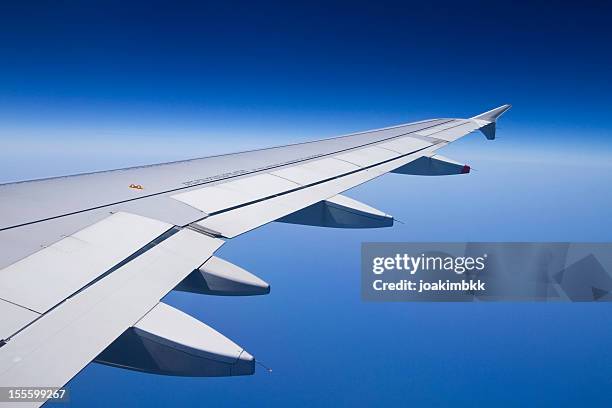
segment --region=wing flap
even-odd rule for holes
[[[435,126],[415,132],[415,134],[420,136],[437,137],[436,134],[455,128],[462,125],[467,122],[464,120],[455,119],[447,123],[439,124]]]
[[[172,196],[172,197],[204,212],[210,214],[224,209],[229,208],[290,190],[299,186],[297,183],[269,174],[260,174],[233,181],[220,184],[216,186],[198,189]]]
[[[325,159],[316,160],[271,172],[270,173],[302,185],[306,185],[322,181],[329,178],[336,177],[341,174],[353,171],[359,169],[357,165],[333,158],[323,158]]]
[[[159,236],[172,227],[172,225],[148,218],[132,214],[120,212],[116,213],[73,234],[5,268],[0,271],[0,298],[40,313],[45,312]]]
[[[373,146],[359,149],[335,156],[335,158],[354,164],[361,167],[366,167],[388,160],[399,157],[400,153],[379,147]]]
[[[22,307],[0,299],[0,339],[5,339],[7,338],[21,328],[37,318],[40,314]]]
[[[412,137],[403,137],[387,142],[383,143],[377,146],[402,154],[408,154],[416,150],[424,148],[432,145],[431,142],[416,138]]]
[[[132,326],[159,302],[162,297],[208,258],[222,245],[223,241],[183,228],[176,233],[52,310],[20,332],[0,349],[0,386],[22,387],[27,386],[61,387],[67,382],[128,328]]]
[[[298,190],[224,212],[207,218],[196,223],[197,226],[210,230],[217,231],[227,238],[232,238],[265,224],[271,222],[316,203],[334,196],[356,186],[386,173],[436,149],[435,145],[416,152],[366,169],[359,168],[359,171],[353,171],[330,180],[308,186]]]
[[[482,126],[475,121],[471,120],[448,129],[430,135],[437,138],[447,142],[451,142],[456,140],[480,128]]]

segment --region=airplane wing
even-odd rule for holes
[[[0,387],[61,387],[92,361],[147,372],[176,375],[205,376],[245,375],[254,373],[254,357],[209,326],[159,301],[172,289],[215,295],[252,295],[269,293],[269,284],[246,271],[213,255],[226,241],[272,221],[342,228],[386,227],[393,224],[393,217],[339,193],[389,172],[420,175],[441,175],[469,173],[469,167],[436,154],[437,150],[478,129],[489,139],[495,138],[495,120],[511,106],[505,105],[469,119],[433,119],[295,145],[147,166],[0,185]]]

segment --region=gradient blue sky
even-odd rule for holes
[[[461,2],[417,4],[380,2],[313,3],[285,5],[269,3],[59,2],[0,4],[0,182],[150,163],[306,140],[433,117],[468,117],[506,102],[515,105],[501,120],[498,141],[489,142],[475,135],[445,149],[444,154],[471,164],[478,170],[468,176],[437,178],[388,176],[348,193],[395,216],[407,224],[384,230],[346,231],[272,224],[230,242],[220,254],[270,281],[273,293],[265,297],[239,299],[170,294],[167,301],[217,328],[275,370],[240,379],[192,379],[152,376],[92,365],[71,382],[73,406],[204,404],[211,406],[293,405],[508,405],[605,405],[612,395],[612,334],[609,305],[589,304],[367,304],[359,299],[359,246],[362,241],[491,240],[609,241],[612,170],[610,111],[612,100],[609,6],[602,2],[583,2],[573,7],[541,2],[526,7],[508,2]]]
[[[607,122],[612,101],[612,85],[608,77],[611,65],[609,11],[604,2],[568,8],[543,2],[526,8],[510,3],[475,2],[419,4],[355,2],[294,4],[289,8],[273,3],[250,3],[91,2],[60,2],[0,4],[0,132],[4,181],[174,159],[228,150],[303,140],[437,116],[469,116],[506,102],[515,105],[504,126],[511,126],[512,143],[523,149],[525,143],[556,151],[561,144],[570,144],[586,152],[589,140],[608,145],[609,126]],[[24,162],[16,158],[27,149],[33,167],[24,172],[12,170]],[[57,161],[41,168],[39,156],[48,153]]]

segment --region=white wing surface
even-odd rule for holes
[[[252,295],[269,293],[269,285],[248,272],[212,255],[225,241],[272,221],[341,228],[366,228],[391,226],[393,217],[339,194],[353,187],[389,172],[420,175],[443,175],[469,173],[469,167],[435,154],[438,149],[478,129],[489,139],[494,139],[496,119],[511,106],[505,105],[469,119],[434,119],[296,145],[141,167],[0,185],[0,387],[61,387],[92,361],[147,372],[176,375],[212,376],[253,374],[255,360],[246,351],[208,326],[160,302],[171,289],[217,295]]]

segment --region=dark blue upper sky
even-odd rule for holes
[[[514,104],[522,120],[541,123],[548,128],[592,131],[601,135],[611,104],[609,6],[603,3],[565,5],[546,2],[520,6],[513,2],[390,3],[386,2],[307,3],[299,4],[200,2],[57,2],[1,4],[0,14],[0,121],[17,126],[58,123],[65,125],[120,123],[136,126],[141,123],[173,126],[189,124],[202,128],[217,122],[255,124],[264,116],[276,123],[350,123],[353,129],[442,115],[467,116],[506,102]]]

